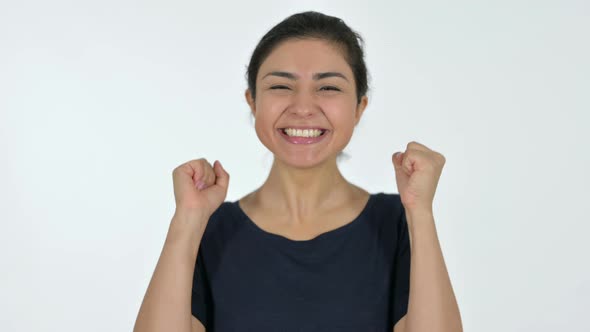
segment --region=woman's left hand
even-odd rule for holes
[[[424,212],[432,214],[433,201],[436,188],[446,160],[444,156],[438,152],[434,151],[419,143],[413,141],[408,144],[405,152],[397,152],[393,154],[392,161],[394,166],[397,185],[401,200],[406,211],[415,212]]]

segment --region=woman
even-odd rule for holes
[[[176,208],[161,256],[147,291],[136,322],[135,331],[405,331],[462,331],[459,312],[437,238],[432,211],[434,194],[445,160],[442,155],[416,142],[410,142],[403,153],[397,151],[392,158],[399,194],[370,193],[346,180],[338,170],[337,158],[348,143],[367,105],[367,72],[358,35],[339,19],[316,12],[306,12],[290,16],[267,33],[254,51],[248,69],[248,88],[245,95],[255,120],[255,128],[260,141],[275,155],[269,177],[260,188],[234,202],[224,202],[230,178],[218,160],[212,166],[203,158],[187,162],[173,171]]]

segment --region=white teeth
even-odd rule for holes
[[[305,130],[298,129],[287,128],[282,130],[289,136],[306,137],[317,137],[321,135],[323,131],[322,130],[314,129],[303,129]]]

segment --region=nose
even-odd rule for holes
[[[317,112],[318,112],[319,108],[316,103],[315,96],[306,91],[302,91],[300,90],[295,93],[293,97],[292,103],[290,106],[290,110],[292,114],[305,117],[310,116]]]

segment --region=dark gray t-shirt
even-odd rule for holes
[[[344,331],[392,331],[394,324],[407,313],[409,294],[410,252],[408,225],[399,194],[373,193],[362,211],[351,223],[321,234],[311,240],[297,241],[265,231],[252,222],[236,201],[223,203],[210,218],[201,242],[195,268],[192,296],[192,314],[202,322],[208,332],[217,331]]]

